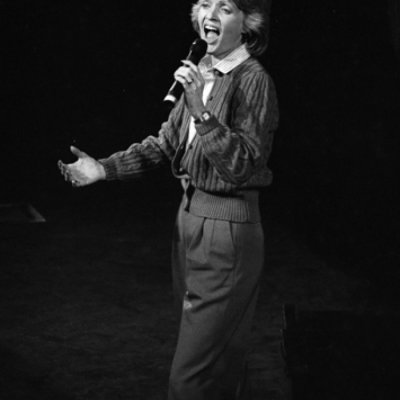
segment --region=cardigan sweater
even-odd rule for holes
[[[253,192],[272,183],[272,174],[267,164],[271,151],[274,133],[277,128],[279,116],[277,99],[273,81],[256,59],[250,58],[226,74],[218,73],[207,103],[207,109],[213,114],[210,119],[202,123],[195,123],[196,134],[190,145],[186,146],[189,128],[190,116],[182,96],[177,104],[171,112],[167,121],[163,123],[157,136],[149,136],[140,143],[134,143],[127,150],[118,152],[105,159],[99,160],[105,168],[107,180],[119,179],[124,180],[136,178],[145,172],[171,163],[173,174],[178,178],[184,178],[196,190],[192,191],[192,209],[202,216],[226,219],[241,222],[257,222],[260,216],[253,209],[258,208],[257,201]],[[212,201],[213,205],[204,210],[201,204]],[[243,207],[239,206],[238,199],[243,201]],[[232,199],[231,204],[226,204],[228,199]]]

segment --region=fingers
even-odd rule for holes
[[[189,85],[193,83],[196,87],[200,87],[202,84],[202,77],[198,68],[198,67],[191,62],[187,60],[181,60],[184,65],[177,69],[174,75],[175,79],[182,84],[185,88],[190,86]]]
[[[65,165],[60,159],[57,164],[62,176],[64,177],[64,179],[66,182],[71,181],[71,175],[67,165]]]
[[[58,160],[57,165],[61,172],[62,174],[64,171],[65,167],[64,163],[60,160]]]
[[[182,63],[192,71],[197,74],[199,73],[198,67],[189,60],[181,60]]]
[[[74,146],[70,146],[70,151],[78,158],[88,157],[86,156],[88,155],[84,152],[80,150],[76,147]]]
[[[59,160],[57,164],[59,168],[61,173],[66,181],[70,180],[70,173],[69,173],[67,165],[65,164],[60,160]]]
[[[201,81],[197,79],[194,79],[188,75],[180,75],[178,71],[175,75],[175,80],[182,84],[184,88],[186,93],[193,93],[199,91],[199,93],[203,93],[202,92],[203,85]]]
[[[75,187],[81,186],[81,184],[79,180],[75,177],[73,176],[69,167],[60,160],[59,160],[57,164],[63,177],[66,182],[70,182],[74,188]]]
[[[177,73],[175,73],[174,78],[177,82],[181,83],[184,88],[186,89],[189,85],[188,81],[183,77]]]
[[[189,76],[188,69],[185,67],[179,67],[174,74],[174,76],[175,80],[181,83],[184,87],[189,84],[192,83],[193,79],[190,75]]]
[[[78,187],[83,186],[82,182],[81,182],[77,180],[71,180],[71,183],[72,187]]]

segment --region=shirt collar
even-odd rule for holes
[[[210,70],[216,70],[223,74],[226,74],[230,72],[250,57],[250,55],[247,49],[245,44],[242,44],[213,66],[211,66],[211,56],[209,55],[205,56],[201,62],[200,69],[206,72],[210,72]]]

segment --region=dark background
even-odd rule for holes
[[[373,271],[377,262],[381,270],[396,270],[398,228],[397,161],[399,122],[399,1],[341,0],[300,2],[281,0],[272,3],[270,43],[268,52],[261,60],[275,80],[280,100],[281,121],[271,162],[276,181],[268,192],[270,204],[265,206],[306,235],[315,249],[353,268]],[[194,37],[189,19],[190,2],[98,1],[65,2],[37,0],[4,1],[0,2],[3,33],[1,92],[3,96],[1,134],[0,202],[35,200],[71,196],[71,189],[62,182],[56,167],[56,160],[72,161],[68,148],[73,143],[96,157],[105,156],[151,134],[155,134],[167,113],[161,101],[171,81],[171,76]],[[161,177],[152,177],[130,189],[135,195],[152,196],[175,192],[175,184],[167,172]],[[100,186],[89,199],[123,190],[128,197],[131,192],[116,185]]]
[[[176,338],[170,281],[169,256],[171,231],[182,188],[167,168],[132,183],[104,183],[77,190],[66,184],[57,170],[57,160],[74,161],[68,146],[74,144],[95,157],[103,157],[157,132],[167,113],[161,101],[171,83],[173,73],[195,37],[189,19],[190,1],[104,1],[0,0],[1,53],[0,106],[0,205],[30,203],[46,218],[46,224],[10,223],[11,208],[0,207],[0,399],[161,399],[165,391]],[[260,300],[255,321],[250,373],[259,398],[282,398],[288,369],[295,399],[390,399],[399,378],[398,312],[399,308],[398,158],[400,123],[400,1],[344,0],[310,1],[276,0],[272,1],[270,46],[261,60],[274,79],[279,95],[281,119],[270,164],[275,176],[274,184],[263,192],[261,205],[266,236],[267,266],[261,280]],[[292,326],[283,323],[282,305],[287,310],[300,309]],[[282,342],[288,351],[282,360]]]

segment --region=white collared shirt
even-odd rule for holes
[[[203,103],[207,106],[207,102],[215,81],[215,70],[223,74],[227,74],[250,57],[250,55],[244,43],[213,66],[211,62],[211,55],[206,55],[199,64],[200,71],[205,81],[205,84],[203,92]],[[189,137],[188,135],[187,145],[191,143],[196,134],[196,131],[193,117],[191,117],[189,128]]]

